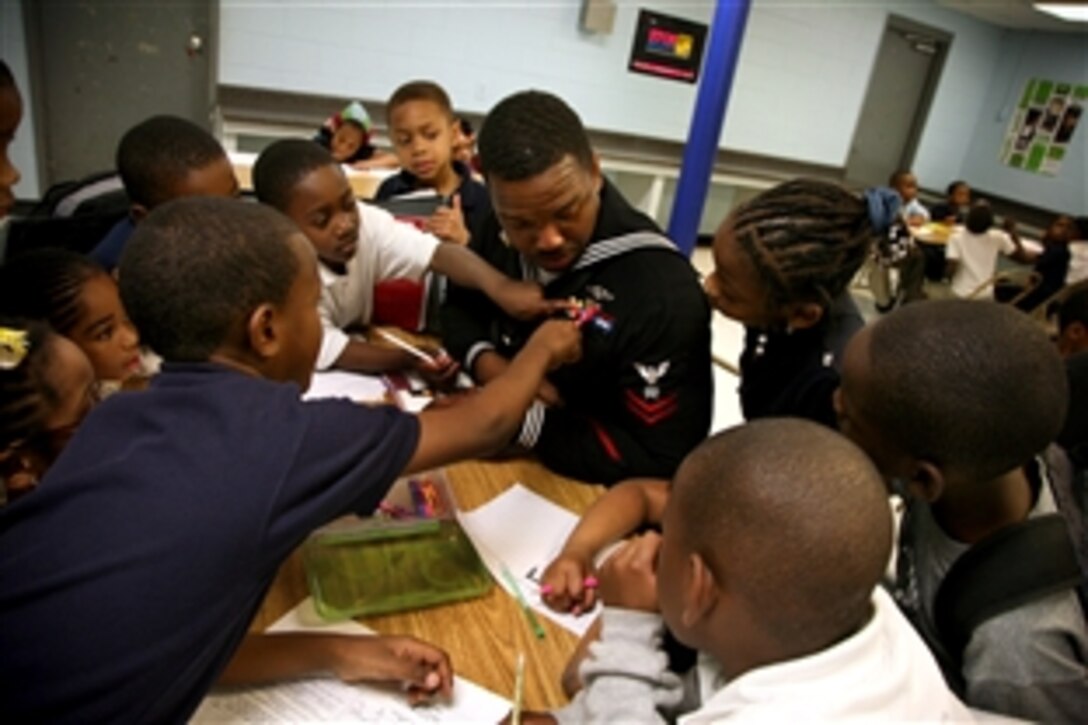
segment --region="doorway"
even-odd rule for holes
[[[846,163],[845,175],[848,181],[863,185],[886,184],[891,174],[901,168],[910,168],[934,95],[952,37],[946,33],[893,15],[889,17],[878,52]]]
[[[123,2],[72,2],[68,0],[36,0],[24,3],[28,42],[37,95],[37,129],[42,151],[42,187],[113,168],[116,144],[127,129],[151,115],[169,114],[183,117],[209,128],[212,105],[212,0],[130,0]]]

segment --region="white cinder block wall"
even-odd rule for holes
[[[461,0],[457,2],[363,2],[313,8],[293,1],[220,0],[220,82],[239,86],[385,99],[398,84],[410,78],[432,78],[445,86],[461,110],[483,112],[511,91],[533,86],[557,92],[578,109],[589,127],[681,141],[687,136],[695,90],[690,86],[625,72],[638,10],[642,6],[704,22],[712,17],[713,2],[620,1],[614,32],[606,36],[585,34],[577,28],[581,2],[494,2],[490,0]],[[722,142],[731,149],[836,166],[845,162],[885,23],[891,11],[956,35],[915,164],[919,173],[936,187],[961,174],[974,123],[981,113],[1004,34],[997,28],[937,6],[930,0],[808,0],[756,0],[750,17]]]
[[[591,128],[677,141],[687,137],[694,97],[693,86],[626,73],[633,31],[640,6],[708,23],[715,4],[710,0],[619,0],[614,32],[606,36],[587,34],[577,28],[582,0],[364,0],[309,4],[296,0],[219,0],[218,83],[263,89],[383,100],[401,81],[427,77],[443,83],[461,110],[483,113],[506,94],[529,86],[551,90],[568,99]],[[938,6],[933,0],[754,0],[722,140],[723,146],[739,151],[836,166],[844,165],[885,23],[891,13],[944,30],[955,36],[913,166],[925,186],[940,188],[953,178],[968,178],[996,193],[1041,206],[1083,213],[1088,205],[1085,190],[1088,162],[1088,129],[1079,129],[1060,177],[1053,179],[1001,167],[996,158],[1007,121],[1007,101],[1032,74],[1081,82],[1088,80],[1088,46],[1082,34],[1037,34],[1007,31]],[[0,54],[10,63],[25,94],[29,92],[21,0],[0,2]],[[38,195],[32,118],[26,117],[13,151],[25,177],[17,192],[28,199]]]

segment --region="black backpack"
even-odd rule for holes
[[[1048,475],[1038,483],[1045,486],[1048,479],[1059,513],[1034,517],[999,531],[974,545],[956,560],[939,586],[934,605],[935,626],[947,661],[941,664],[952,687],[962,694],[962,655],[976,627],[995,616],[1056,592],[1072,589],[1078,594],[1082,615],[1088,611],[1088,547],[1085,536],[1083,498],[1086,471],[1075,469],[1062,449],[1052,445],[1044,454],[1040,466],[1047,469]]]
[[[52,186],[27,216],[14,218],[10,221],[4,257],[9,259],[42,247],[58,247],[84,254],[92,250],[115,225],[128,214],[130,203],[116,172],[102,172],[79,180],[59,183]]]

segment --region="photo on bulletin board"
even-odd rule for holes
[[[1052,176],[1058,175],[1088,100],[1088,86],[1042,79],[1029,79],[1006,133],[1001,150],[1001,159],[1006,165],[1029,172]]]
[[[707,25],[676,17],[641,9],[636,27],[628,69],[632,72],[690,83],[697,82],[706,37]]]

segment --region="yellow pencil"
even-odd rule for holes
[[[520,725],[523,700],[524,682],[525,657],[523,652],[519,652],[516,668],[515,686],[513,706],[511,718],[512,725]]]

